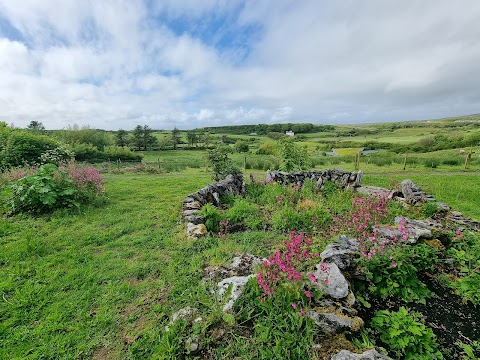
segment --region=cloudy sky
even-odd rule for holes
[[[49,129],[58,129],[75,124],[107,129],[131,129],[138,124],[147,124],[156,129],[187,129],[211,125],[293,122],[308,122],[328,124],[427,119],[480,112],[480,0],[364,0],[158,0],[0,0],[0,120],[23,128],[32,120],[40,121]]]

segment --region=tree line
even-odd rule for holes
[[[287,131],[292,131],[299,134],[305,133],[324,132],[335,131],[335,126],[331,125],[317,125],[309,123],[286,123],[284,124],[268,124],[246,125],[225,126],[213,127],[208,127],[196,129],[198,131],[206,131],[212,133],[221,133],[239,135],[251,135],[249,134],[265,135],[269,133],[284,133]]]

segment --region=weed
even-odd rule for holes
[[[207,228],[207,230],[213,233],[218,233],[219,231],[219,224],[221,220],[222,222],[222,216],[221,216],[219,211],[214,205],[210,204],[205,204],[202,208],[200,212],[200,216],[201,215],[205,218],[205,222],[204,223]]]
[[[420,320],[420,315],[416,312],[411,313],[404,307],[400,307],[399,312],[393,312],[381,310],[376,312],[375,316],[371,322],[373,328],[380,333],[380,338],[394,353],[396,357],[400,357],[406,360],[413,360],[421,359],[425,360],[438,359],[444,359],[439,350],[436,341],[436,337],[431,329],[426,327]]]

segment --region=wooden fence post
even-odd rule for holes
[[[469,153],[468,153],[466,158],[464,170],[466,170],[470,168],[472,154],[472,150],[471,149]]]

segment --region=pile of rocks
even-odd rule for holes
[[[362,172],[349,172],[338,169],[327,169],[323,171],[318,170],[308,171],[302,171],[289,173],[272,170],[267,171],[266,180],[267,183],[271,182],[275,182],[283,184],[295,184],[302,183],[306,180],[316,181],[316,188],[321,189],[326,181],[331,181],[337,184],[341,189],[350,188],[355,188],[361,186]]]
[[[318,327],[319,332],[326,334],[350,333],[358,331],[363,327],[364,323],[362,319],[356,316],[357,312],[353,307],[355,299],[348,280],[345,276],[352,273],[356,266],[355,258],[359,255],[357,240],[346,236],[340,236],[338,242],[329,244],[321,254],[321,261],[316,267],[314,274],[316,278],[314,285],[320,287],[324,294],[321,300],[306,315],[311,318]],[[212,295],[216,294],[223,305],[223,312],[232,313],[234,303],[242,294],[244,286],[250,278],[257,276],[257,270],[261,263],[269,260],[249,254],[237,254],[228,265],[214,266],[207,266],[204,270],[203,281],[210,284]],[[331,357],[336,360],[365,359],[379,359],[388,360],[389,358],[375,350],[370,350],[362,354],[357,354],[344,350]],[[179,319],[183,319],[193,323],[203,321],[196,308],[187,307],[172,314],[170,325]],[[185,345],[191,354],[201,350],[200,339],[193,335],[186,340]],[[323,281],[328,278],[328,285]]]

